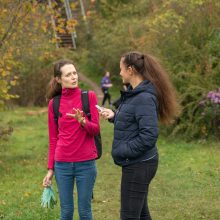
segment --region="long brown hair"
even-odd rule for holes
[[[56,61],[54,64],[54,75],[53,77],[48,84],[46,94],[46,100],[48,101],[54,97],[61,94],[62,89],[61,84],[57,82],[56,77],[62,78],[61,77],[62,74],[61,69],[62,67],[67,64],[71,64],[74,65],[72,60],[67,59],[63,59]]]
[[[159,111],[158,113],[160,121],[165,124],[171,123],[175,117],[177,117],[180,112],[180,108],[177,102],[176,93],[171,81],[167,73],[158,60],[158,59],[148,54],[143,54],[136,51],[126,53],[122,56],[124,64],[128,67],[132,67],[137,73],[142,75],[145,79],[149,81],[155,86],[156,90],[156,95],[158,100],[159,106]]]

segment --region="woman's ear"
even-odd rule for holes
[[[55,77],[55,79],[57,82],[57,83],[61,84],[61,78],[59,77]]]
[[[128,68],[130,76],[131,75],[132,75],[134,71],[133,70],[132,66],[129,66]]]

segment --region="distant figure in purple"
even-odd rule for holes
[[[101,81],[101,85],[102,91],[104,96],[102,102],[102,106],[104,106],[107,99],[108,99],[108,102],[111,107],[111,96],[109,92],[109,88],[113,86],[112,85],[110,78],[110,73],[108,72],[107,71],[104,77],[103,77]]]

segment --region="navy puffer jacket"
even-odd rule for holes
[[[132,164],[143,161],[149,159],[157,154],[156,142],[158,137],[158,105],[156,96],[156,92],[155,88],[151,82],[145,80],[133,89],[130,86],[127,91],[121,91],[121,104],[116,112],[113,120],[114,124],[114,139],[112,149],[112,156],[116,164],[120,166],[124,166]]]

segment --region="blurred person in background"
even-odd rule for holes
[[[108,72],[106,72],[104,77],[102,78],[101,83],[101,87],[104,97],[103,95],[102,106],[106,105],[105,104],[105,103],[107,99],[110,106],[112,105],[111,100],[111,96],[109,92],[109,88],[113,86],[112,85],[110,78],[110,73]]]

